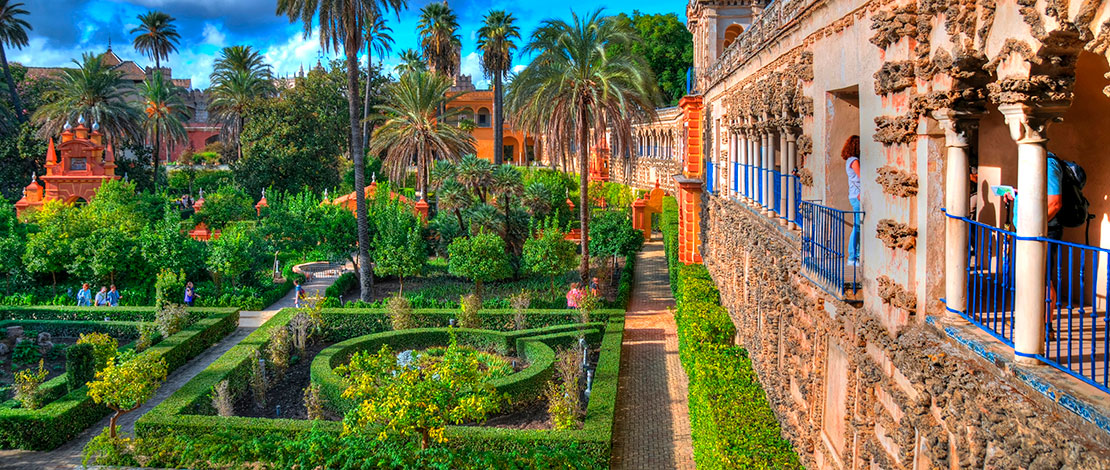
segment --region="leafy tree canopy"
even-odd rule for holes
[[[671,105],[676,105],[679,99],[686,94],[686,71],[693,66],[693,46],[692,35],[674,13],[662,14],[645,14],[635,9],[631,17],[624,13],[618,14],[619,21],[626,22],[637,30],[642,40],[630,46],[632,53],[644,57],[655,74],[664,98]]]

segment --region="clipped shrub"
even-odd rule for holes
[[[460,311],[458,321],[458,326],[462,328],[480,328],[480,323],[478,313],[481,308],[481,300],[477,294],[469,294],[460,297]]]
[[[529,306],[531,302],[531,297],[527,291],[522,290],[522,291],[510,297],[510,305],[513,311],[513,328],[518,331],[527,328],[527,320],[524,312]]]
[[[66,377],[67,387],[70,391],[75,390],[83,386],[94,378],[97,368],[97,364],[94,351],[94,347],[90,344],[76,344],[66,349]]]
[[[291,336],[287,328],[275,328],[272,333],[267,348],[267,357],[273,372],[273,382],[281,381],[290,365],[290,351],[292,344]]]
[[[307,418],[311,420],[318,420],[324,418],[324,399],[321,394],[320,385],[316,384],[310,384],[304,391],[304,403],[306,410]]]
[[[138,353],[144,351],[153,345],[157,339],[158,333],[157,326],[152,324],[144,324],[139,327],[139,337],[135,344],[135,349]]]
[[[257,408],[264,408],[266,403],[266,394],[269,385],[267,379],[265,362],[259,350],[255,349],[250,352],[249,359],[250,372],[248,382]]]
[[[117,356],[118,352],[118,341],[114,338],[104,333],[84,333],[79,336],[76,345],[88,345],[92,347],[96,370],[103,370],[111,360]]]
[[[403,330],[417,327],[413,318],[411,302],[404,296],[398,293],[388,299],[385,307],[393,330]]]
[[[159,307],[156,313],[155,322],[159,331],[163,338],[167,338],[175,334],[183,329],[187,326],[189,318],[185,306],[178,304],[168,303]]]

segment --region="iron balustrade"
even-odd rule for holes
[[[1110,285],[1110,249],[1061,241],[1044,237],[1021,237],[1014,233],[962,217],[953,216],[946,213],[947,217],[959,220],[968,224],[967,311],[948,308],[1008,346],[1013,347],[1016,282],[1015,260],[1018,240],[1043,242],[1046,246],[1045,312],[1045,351],[1037,359],[1110,394],[1110,361],[1110,337],[1107,333],[1110,316],[1107,301],[1107,292]]]
[[[765,177],[764,175],[765,169],[759,166],[754,167],[755,172],[755,176],[757,180],[757,188],[756,201],[759,206],[767,207],[764,200],[765,190]]]
[[[802,267],[802,274],[831,295],[839,299],[845,299],[847,294],[856,296],[861,290],[859,264],[848,265],[846,254],[849,235],[858,220],[862,220],[863,212],[841,210],[821,205],[818,201],[801,201],[798,212],[801,223],[802,241],[801,247]]]
[[[794,217],[791,220],[789,212],[782,213],[780,217],[788,219],[788,222],[792,222],[797,225],[801,225],[800,207],[801,201],[801,185],[800,178],[794,174],[783,175],[786,186],[793,194]]]
[[[773,212],[782,216],[783,214],[781,202],[782,196],[782,180],[783,174],[777,170],[771,170],[772,180],[772,194],[771,209]]]
[[[705,163],[705,183],[707,192],[711,194],[714,193],[714,166],[713,162],[706,158]]]

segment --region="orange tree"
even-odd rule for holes
[[[98,404],[103,404],[116,412],[110,417],[109,429],[109,438],[116,439],[116,425],[119,417],[138,408],[153,396],[167,375],[167,365],[163,358],[154,359],[151,354],[141,354],[128,360],[119,361],[119,357],[110,359],[106,367],[96,373],[96,380],[88,383],[88,395]]]

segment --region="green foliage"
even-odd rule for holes
[[[27,233],[27,227],[17,219],[14,206],[0,197],[0,281],[18,274],[22,267],[20,261],[23,255]]]
[[[459,307],[458,325],[463,328],[477,328],[480,324],[478,313],[481,307],[481,299],[475,294],[468,294],[461,297],[459,302],[460,308]]]
[[[303,78],[299,79],[296,87],[285,91],[278,97],[256,100],[244,112],[250,117],[243,126],[241,136],[243,157],[232,165],[235,181],[253,195],[257,195],[265,188],[278,192],[296,193],[306,188],[319,195],[324,189],[335,187],[340,175],[341,158],[347,151],[350,129],[347,100],[344,93],[347,87],[346,71],[335,67],[324,70],[312,70]]]
[[[30,364],[42,358],[41,352],[33,340],[26,340],[16,344],[13,348],[11,357],[12,365],[18,368]]]
[[[81,334],[77,342],[78,345],[88,345],[92,347],[95,369],[98,371],[102,370],[117,356],[119,347],[118,342],[115,338],[103,333],[91,333],[87,334]]]
[[[313,252],[321,255],[329,261],[345,261],[351,259],[351,253],[357,250],[356,221],[354,215],[343,207],[331,204],[322,204],[322,199],[306,189],[296,194],[280,194],[269,196],[269,208],[264,210],[259,229],[263,236],[273,244],[274,248],[284,253],[303,252]]]
[[[187,326],[189,319],[188,313],[183,305],[171,303],[168,303],[156,308],[157,310],[154,321],[159,331],[163,337],[168,337],[173,335],[185,328]]]
[[[170,269],[162,268],[156,276],[155,287],[155,307],[160,309],[171,302],[178,294],[183,295],[186,284],[184,273],[180,271],[176,272]]]
[[[119,416],[136,409],[152,397],[168,374],[166,360],[153,354],[143,353],[117,365],[115,358],[111,359],[106,367],[96,373],[96,380],[88,383],[88,395],[96,404],[103,404],[116,412],[109,425],[110,436],[115,438],[115,424]]]
[[[412,313],[412,306],[408,299],[403,296],[398,294],[393,296],[388,299],[386,306],[392,329],[395,330],[402,330],[415,328],[415,322]]]
[[[663,228],[670,268],[672,289],[677,292],[678,308],[675,313],[681,362],[689,380],[689,411],[696,463],[699,468],[732,469],[761,467],[782,468],[802,468],[790,442],[782,437],[779,423],[759,382],[746,351],[732,344],[736,331],[726,309],[719,304],[719,294],[706,268],[700,265],[682,265],[677,262],[676,247],[677,229],[674,217],[677,211],[672,198],[664,199]]]
[[[195,194],[198,189],[206,188],[210,189],[230,185],[233,181],[233,173],[228,170],[205,169],[197,170],[189,166],[182,166],[168,172],[168,184],[171,189],[185,192]],[[202,154],[198,153],[193,156],[195,157]]]
[[[193,239],[182,229],[179,215],[173,209],[166,209],[164,217],[156,222],[144,226],[141,231],[139,241],[142,259],[148,263],[150,271],[161,273],[162,269],[178,273],[183,278],[197,278],[203,269],[207,246],[203,243]],[[181,279],[179,288],[168,291],[172,295],[166,299],[182,294],[185,282]]]
[[[89,381],[94,378],[97,366],[93,345],[87,344],[77,344],[66,349],[66,379],[68,390],[72,391],[82,387]]]
[[[449,272],[454,275],[475,280],[475,293],[481,296],[481,283],[508,278],[512,275],[512,268],[509,262],[507,250],[505,243],[500,237],[492,234],[481,233],[467,238],[459,238],[453,241],[448,249],[449,257]]]
[[[290,354],[292,345],[292,341],[289,330],[286,327],[273,330],[266,350],[267,356],[267,361],[273,374],[272,382],[278,382],[282,380],[290,365]]]
[[[208,268],[219,277],[220,281],[234,284],[245,282],[247,276],[266,267],[270,250],[268,244],[254,224],[245,222],[239,222],[231,225],[223,230],[221,236],[209,243],[210,254],[208,260]]]
[[[331,298],[339,298],[344,294],[359,285],[359,281],[356,273],[352,272],[345,272],[339,276],[334,283],[325,290],[325,296]]]
[[[502,399],[488,383],[489,373],[483,370],[475,356],[465,353],[459,346],[452,331],[450,343],[442,360],[419,367],[400,365],[394,352],[386,345],[376,354],[356,353],[347,365],[341,366],[337,372],[350,380],[351,385],[344,393],[344,398],[361,399],[361,404],[345,416],[344,429],[366,431],[372,425],[382,426],[376,433],[381,441],[393,433],[403,437],[420,436],[422,448],[428,448],[433,443],[446,443],[444,432],[448,423],[460,424],[465,421],[483,420],[488,414],[499,410]]]
[[[539,275],[546,276],[550,279],[552,296],[556,293],[555,277],[566,273],[573,268],[577,260],[576,247],[574,243],[566,240],[563,232],[553,223],[549,222],[542,230],[539,237],[531,237],[525,240],[523,248],[523,264],[529,272]]]
[[[631,25],[639,34],[641,40],[631,45],[630,50],[632,54],[644,58],[653,71],[667,102],[671,105],[676,105],[679,99],[686,94],[686,71],[693,66],[693,36],[676,14],[644,14],[635,9],[630,18],[625,12],[618,15],[621,21]]]
[[[560,350],[556,356],[555,367],[556,373],[552,381],[548,383],[545,392],[548,403],[548,411],[556,430],[563,430],[576,429],[580,426],[581,408],[581,366],[583,361],[582,350],[572,345],[570,348]]]
[[[590,234],[589,238],[590,252],[597,256],[619,256],[624,257],[639,251],[644,241],[642,232],[632,227],[631,221],[625,213],[620,211],[596,211],[590,224]]]
[[[14,374],[14,382],[15,392],[14,397],[24,408],[32,410],[39,409],[42,405],[43,392],[39,389],[49,372],[44,369],[44,361],[40,359],[37,371],[30,369],[24,369]]]
[[[374,205],[374,210],[370,215],[375,226],[373,250],[375,275],[384,276],[397,276],[400,281],[400,291],[403,292],[405,277],[415,276],[421,272],[427,261],[424,239],[421,234],[421,219],[413,213],[412,208],[399,200],[388,200],[383,203]],[[380,186],[378,193],[388,195],[388,185],[384,189]]]
[[[28,184],[33,173],[40,175],[44,174],[43,168],[46,152],[46,141],[36,135],[38,128],[35,124],[29,122],[22,124],[12,132],[0,132],[0,199],[14,202],[21,198],[24,187]]]
[[[205,223],[211,230],[223,229],[234,222],[255,218],[255,199],[237,186],[230,185],[219,187],[217,191],[203,193],[204,201],[202,208],[193,216],[197,221]]]

